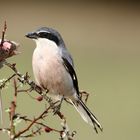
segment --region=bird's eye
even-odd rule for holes
[[[39,31],[38,36],[42,38],[47,38],[48,33],[44,32],[40,32]]]

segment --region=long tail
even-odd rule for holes
[[[76,101],[71,101],[74,106],[81,116],[85,122],[86,122],[93,126],[96,132],[97,133],[98,133],[97,128],[98,127],[102,132],[103,129],[101,125],[95,116],[88,108],[81,99],[77,99],[79,100],[75,102]]]

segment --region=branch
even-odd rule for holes
[[[0,45],[0,47],[3,46],[5,33],[6,33],[7,27],[6,21],[5,20],[3,29],[2,33],[2,37]]]
[[[15,72],[15,74],[21,79],[17,79],[22,83],[26,83],[30,86],[32,90],[34,90],[41,95],[42,95],[42,89],[38,86],[34,83],[36,82],[32,82],[34,81],[30,80],[30,77],[27,72],[25,75],[24,75],[19,72],[16,67],[16,64],[11,64],[5,61],[5,65],[7,66]],[[48,91],[49,90],[46,90],[46,94]]]
[[[43,113],[36,118],[34,118],[34,120],[28,125],[30,126],[28,126],[23,130],[18,132],[14,137],[14,139],[19,137],[24,133],[30,129],[38,120],[42,119],[45,114],[49,112],[48,111],[51,107],[50,105]]]
[[[15,42],[11,41],[5,39],[5,34],[7,29],[7,25],[5,20],[4,26],[2,32],[2,38],[0,41],[0,69],[4,64],[8,67],[15,73],[2,82],[0,84],[0,91],[5,87],[6,83],[11,81],[12,78],[13,80],[14,96],[12,101],[11,101],[9,109],[7,111],[9,114],[10,125],[9,128],[0,128],[1,133],[2,132],[6,132],[10,137],[10,140],[12,140],[19,139],[23,137],[25,138],[32,137],[43,132],[44,132],[48,133],[53,131],[59,133],[59,134],[61,138],[59,139],[64,140],[66,137],[67,139],[68,140],[73,140],[74,134],[75,136],[75,132],[74,130],[71,134],[70,132],[66,122],[66,119],[64,115],[58,109],[57,103],[59,103],[59,101],[54,103],[47,95],[48,91],[47,89],[44,93],[42,90],[39,86],[36,85],[34,81],[30,80],[30,77],[27,71],[24,75],[20,73],[16,67],[16,64],[11,64],[6,61],[6,59],[14,55],[18,54],[17,49],[19,46],[20,45]],[[34,117],[34,119],[30,119],[25,116],[26,117],[19,115],[21,114],[16,113],[17,103],[17,99],[18,93],[23,92],[28,92],[26,93],[33,91],[33,90],[37,92],[40,96],[34,99],[41,101],[44,99],[49,103],[49,107],[46,108],[38,117]],[[63,130],[57,130],[48,126],[45,124],[41,122],[44,118],[45,120],[47,116],[51,109],[54,113],[58,115],[61,120],[63,120],[62,129]],[[29,122],[23,129],[17,132],[16,131],[16,125],[22,120],[26,121],[24,122]],[[19,89],[21,87],[17,85],[21,82],[24,86],[25,84],[28,85],[30,88],[28,90],[22,89],[23,90]],[[36,126],[37,129],[34,131],[33,132],[33,128]],[[32,130],[30,133],[28,132],[31,128]]]
[[[41,127],[39,128],[35,131],[33,131],[33,129],[31,134],[28,134],[20,137],[27,138],[32,137],[37,135],[37,134],[41,135],[42,129]]]
[[[48,128],[53,131],[57,132],[61,132],[60,131],[53,128],[51,128],[43,123],[36,121],[37,122],[33,122],[36,124],[44,127],[44,128]],[[23,120],[26,122],[32,122],[32,120],[27,118],[28,117],[23,117],[25,116],[19,118]],[[46,117],[47,116],[41,116],[43,117],[39,119],[42,119]]]
[[[11,75],[8,79],[4,80],[0,86],[0,88],[1,90],[4,86],[5,88],[6,83],[10,81],[12,78],[16,76],[16,74],[12,74],[14,75]]]
[[[54,106],[60,101],[58,101],[54,103],[52,101],[46,94],[48,91],[47,89],[45,93],[43,93],[41,88],[36,85],[31,79],[30,81],[30,77],[27,72],[25,75],[24,75],[19,72],[16,67],[16,64],[11,64],[5,61],[5,65],[9,67],[12,71],[13,70],[15,75],[13,77],[17,76],[17,80],[21,83],[24,84],[28,84],[30,87],[30,89],[26,90],[19,90],[17,87],[16,80],[14,80],[14,86],[15,92],[14,97],[14,102],[16,105],[16,101],[17,93],[22,92],[26,92],[34,90],[40,95],[42,95],[37,98],[33,98],[39,101],[43,100],[42,99],[42,97],[49,102],[49,107],[42,113],[37,117],[36,116],[33,120],[26,118],[28,117],[20,117],[18,118],[31,123],[25,128],[17,133],[13,130],[11,133],[13,134],[12,140],[15,140],[17,138],[22,137],[30,137],[35,135],[33,134],[39,131],[34,131],[30,134],[25,135],[23,136],[23,134],[27,132],[36,124],[41,126],[44,127],[44,131],[47,132],[47,133],[52,131],[57,132],[60,134],[61,140],[65,140],[63,139],[66,138],[69,140],[73,140],[74,135],[73,132],[71,134],[67,125],[65,116],[58,110],[56,112],[57,106]],[[47,114],[50,109],[52,109],[58,115],[61,120],[63,120],[62,128],[64,128],[60,131],[53,128],[49,127],[46,125],[38,121],[44,119],[47,115]],[[14,111],[14,116],[10,114],[12,117],[14,119],[16,115]],[[12,127],[11,127],[14,130],[16,129]],[[13,78],[11,77],[12,78],[7,78],[9,79]],[[16,133],[12,133],[13,132],[15,132]],[[14,110],[16,107],[15,105],[15,107]]]

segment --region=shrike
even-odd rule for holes
[[[88,123],[93,126],[96,132],[97,132],[97,126],[102,132],[102,127],[99,122],[95,116],[88,108],[80,98],[79,91],[78,82],[76,74],[74,68],[73,60],[65,45],[65,44],[60,34],[55,30],[54,29],[45,27],[42,27],[33,32],[28,33],[26,36],[27,37],[34,40],[36,43],[36,47],[33,54],[32,63],[33,70],[36,83],[36,84],[44,90],[47,89],[49,90],[49,95],[56,100],[60,100],[63,98],[71,102],[76,109],[80,114],[83,119],[84,120]]]

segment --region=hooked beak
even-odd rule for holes
[[[30,33],[27,33],[25,36],[28,38],[33,39],[37,39],[38,38],[37,33],[33,32]]]

